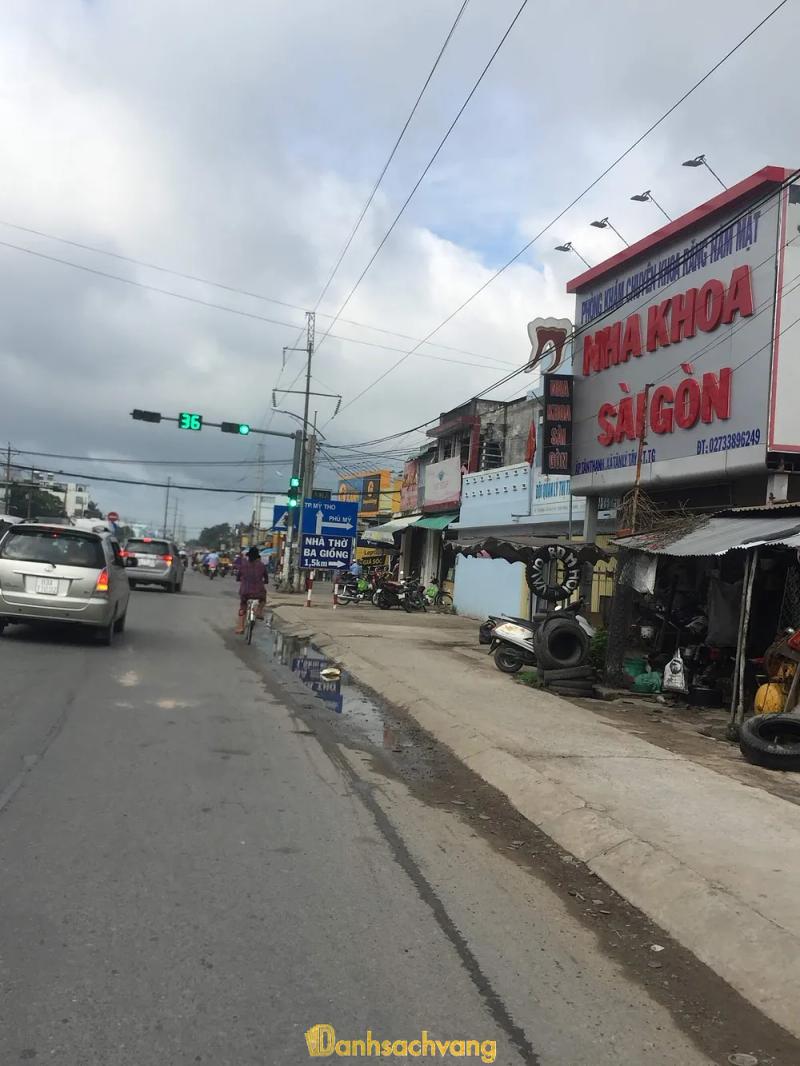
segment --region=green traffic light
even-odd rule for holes
[[[294,508],[298,506],[298,502],[297,500],[293,498],[289,498],[287,506],[291,509],[292,508]]]
[[[247,424],[239,424],[239,428],[238,431],[240,435],[246,435],[250,433],[250,426]]]
[[[295,476],[290,477],[290,488],[299,488],[300,484],[300,478]]]

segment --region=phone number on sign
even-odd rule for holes
[[[715,453],[759,444],[761,439],[761,429],[756,427],[752,429],[744,430],[705,439],[697,440],[697,454]]]

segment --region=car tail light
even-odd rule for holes
[[[161,556],[162,561],[166,562],[169,565],[171,565],[173,561],[173,555],[166,554]]]
[[[128,556],[128,552],[124,549],[120,549],[120,553],[119,551],[120,558],[125,558]]]
[[[108,569],[104,568],[98,576],[95,589],[96,592],[108,592],[109,588],[109,576]]]

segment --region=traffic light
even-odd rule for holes
[[[222,432],[243,435],[248,435],[250,432],[250,425],[248,424],[231,422],[222,422],[220,427]]]
[[[288,505],[289,509],[298,507],[301,482],[300,478],[296,476],[291,476],[288,492]]]
[[[138,409],[134,409],[131,414],[134,420],[142,420],[147,422],[158,423],[162,420],[162,413]]]

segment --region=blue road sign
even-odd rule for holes
[[[272,531],[276,530],[281,531],[287,529],[287,524],[284,517],[288,512],[288,507],[285,505],[273,505],[273,512]]]
[[[352,502],[304,498],[303,503],[303,533],[319,536],[342,536],[355,538],[357,530],[358,503]]]
[[[348,567],[352,560],[354,540],[352,537],[308,534],[303,533],[302,539],[299,565],[301,569],[325,569],[336,570]]]

